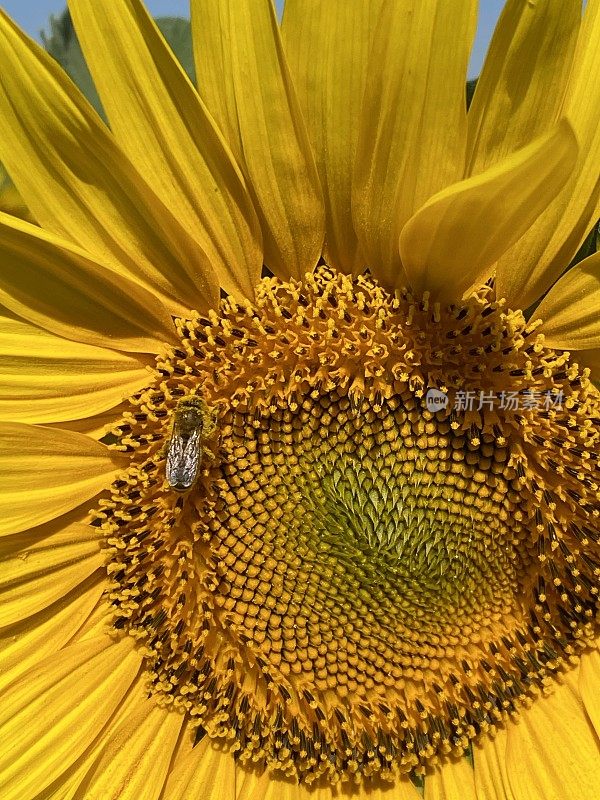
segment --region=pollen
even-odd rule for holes
[[[136,638],[144,653],[148,687],[159,702],[177,709],[245,764],[257,764],[306,783],[414,774],[448,754],[462,754],[482,731],[490,731],[535,698],[596,636],[600,568],[599,519],[600,395],[568,353],[552,351],[520,311],[507,310],[485,286],[461,304],[442,306],[404,291],[393,297],[368,276],[352,278],[322,267],[299,283],[263,278],[252,304],[223,299],[217,313],[177,320],[181,344],[157,361],[154,383],[135,397],[115,432],[118,448],[130,455],[131,463],[94,514],[104,533],[115,628]],[[166,458],[181,398],[197,398],[215,423],[202,429],[197,479],[187,492],[175,492],[165,477]]]

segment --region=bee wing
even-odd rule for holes
[[[184,491],[190,488],[196,480],[200,465],[202,452],[201,447],[201,434],[199,426],[195,428],[186,436],[177,431],[177,425],[168,445],[166,467],[166,478],[171,487],[179,491]]]

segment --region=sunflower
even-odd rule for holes
[[[567,269],[600,212],[600,2],[571,0],[508,0],[467,115],[464,80],[478,12],[476,0],[287,0],[281,27],[269,0],[191,0],[197,90],[174,57],[140,0],[71,0],[74,23],[108,118],[108,128],[53,60],[0,12],[0,157],[38,225],[0,212],[1,515],[0,794],[4,800],[326,800],[343,797],[381,800],[593,800],[600,796],[599,708],[600,444],[600,254]]]

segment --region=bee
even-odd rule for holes
[[[167,446],[166,459],[166,478],[170,487],[179,492],[187,491],[193,486],[198,476],[203,456],[203,443],[205,439],[213,434],[216,428],[215,416],[203,399],[194,395],[190,395],[180,400],[175,411],[171,436]]]

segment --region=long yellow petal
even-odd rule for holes
[[[235,786],[236,790],[235,796],[235,800],[248,800],[256,794],[257,786],[261,783],[262,777],[259,772],[250,768],[245,768],[237,762],[235,778],[236,782]]]
[[[183,313],[191,308],[208,308],[218,303],[218,282],[206,267],[206,258],[164,201],[155,194],[119,148],[110,132],[54,59],[16,27],[0,9],[0,157],[37,221],[45,228],[88,250],[90,254],[118,272],[133,278],[163,300],[173,313]],[[131,125],[130,134],[134,136],[135,125]]]
[[[581,366],[590,368],[591,372],[591,379],[597,383],[600,383],[600,348],[593,348],[595,349],[577,351],[577,353],[573,355],[573,361],[577,361]]]
[[[544,333],[546,344],[560,349],[573,350],[600,348],[600,253],[596,253],[581,262],[562,276],[545,297],[535,311],[533,319],[540,319],[544,322],[538,329],[538,333]]]
[[[425,776],[424,800],[478,800],[475,789],[473,768],[466,758],[445,762]]]
[[[512,791],[518,800],[580,800],[600,797],[600,752],[599,745],[576,688],[577,670],[573,670],[574,674],[562,685],[556,687],[554,693],[548,697],[535,699],[531,707],[523,711],[518,722],[508,724],[507,771]]]
[[[86,435],[98,440],[101,439],[114,428],[118,420],[122,418],[123,412],[131,410],[129,403],[125,402],[97,415],[82,419],[55,423],[46,423],[47,427],[78,432]]]
[[[73,763],[66,771],[62,773],[59,779],[45,791],[36,796],[34,800],[86,800],[84,779],[93,768],[104,749],[109,745],[115,732],[132,714],[136,714],[143,706],[155,702],[148,698],[143,674],[139,674],[130,685],[120,702],[116,711],[84,754]]]
[[[127,638],[116,643],[107,636],[96,639],[66,648],[28,672],[3,696],[0,706],[0,782],[3,800],[32,800],[63,773],[77,760],[107,723],[135,678],[142,659],[134,649],[132,640]]]
[[[38,613],[3,629],[0,635],[0,692],[24,673],[56,653],[67,643],[93,610],[105,587],[99,575],[93,575],[73,591]]]
[[[444,187],[463,177],[466,140],[465,80],[469,53],[475,29],[477,0],[459,0],[450,4],[445,0],[428,0],[418,3],[413,0],[385,0],[374,37],[362,110],[354,176],[352,204],[355,228],[369,268],[384,285],[391,289],[402,283],[398,238],[404,224],[426,200]]]
[[[171,317],[161,302],[141,286],[107,269],[76,246],[61,238],[28,223],[0,213],[0,252],[2,259],[0,274],[0,302],[17,314],[54,333],[76,341],[133,352],[157,353],[163,351],[165,342],[172,343],[177,341]]]
[[[162,793],[179,733],[184,721],[183,713],[158,707],[150,698],[134,713],[129,715],[112,733],[101,753],[79,787],[79,794],[87,800],[158,800]],[[205,797],[204,793],[197,797]]]
[[[598,737],[600,738],[600,699],[598,690],[600,685],[600,651],[597,646],[596,649],[586,651],[581,658],[579,673],[579,681],[578,688],[585,707],[586,712],[590,719]],[[600,639],[596,642],[600,647]]]
[[[510,787],[506,765],[506,751],[507,735],[504,729],[500,728],[493,739],[487,735],[473,745],[474,775],[476,792],[478,800],[517,800]]]
[[[326,221],[324,256],[330,266],[349,273],[360,270],[364,266],[352,220],[351,205],[352,172],[356,154],[362,99],[366,83],[368,59],[382,0],[360,0],[350,3],[345,0],[287,0],[284,7],[282,35],[287,58],[309,134],[325,199]]]
[[[2,165],[0,163],[0,211],[15,216],[25,219],[30,222],[35,223],[34,219],[14,185],[10,182]]]
[[[367,780],[357,786],[351,783],[342,784],[333,788],[326,783],[316,788],[307,789],[305,785],[300,785],[277,777],[266,772],[257,779],[252,773],[244,773],[238,769],[237,778],[242,785],[238,789],[236,800],[421,800],[421,796],[408,778],[397,779],[393,784],[386,784],[377,780]]]
[[[436,195],[421,208],[403,228],[400,239],[400,252],[411,284],[417,292],[429,291],[435,300],[457,300],[471,286],[485,282],[494,263],[528,228],[553,199],[570,175],[577,156],[577,145],[570,126],[564,121],[549,134],[511,155],[484,172],[453,185]]]
[[[223,752],[214,747],[209,738],[205,738],[185,756],[177,760],[176,765],[169,777],[165,787],[163,800],[186,800],[197,797],[203,800],[236,800],[236,765],[231,753]]]
[[[316,265],[321,254],[324,232],[324,209],[321,189],[308,137],[282,48],[277,20],[271,0],[193,0],[191,5],[195,61],[201,96],[227,136],[234,134],[231,145],[246,173],[261,223],[264,243],[264,261],[273,272],[284,278],[298,278]]]
[[[75,632],[69,641],[69,646],[80,642],[93,640],[100,636],[104,636],[108,632],[114,635],[114,609],[107,601],[106,593],[107,589],[107,580],[106,569],[100,570],[100,577],[104,590],[103,594],[89,616],[84,621],[80,628]]]
[[[539,0],[534,3],[525,3],[521,0],[508,0],[495,30],[468,114],[467,175],[481,172],[544,133],[554,125],[563,102],[567,79],[569,75],[581,20],[581,0]]]
[[[16,423],[0,423],[0,484],[2,488],[0,495],[0,535],[15,533],[56,518],[90,499],[109,486],[123,464],[106,446],[78,433]]]
[[[196,258],[194,264],[200,282],[208,280],[212,270],[227,291],[251,298],[262,267],[262,254],[258,223],[247,189],[228,149],[190,81],[140,0],[70,0],[69,5],[81,44],[113,132],[119,145],[164,203],[183,225],[203,258]]]
[[[251,794],[244,794],[238,795],[238,800],[307,800],[308,792],[304,787],[293,782],[279,779],[265,772],[259,782],[255,785],[254,790]],[[325,793],[317,790],[315,800],[326,800],[319,795]]]
[[[600,213],[600,91],[600,0],[589,0],[586,7],[570,79],[568,83],[562,113],[567,116],[574,128],[580,148],[577,164],[570,179],[552,203],[531,229],[502,259],[497,266],[496,290],[499,297],[506,297],[510,305],[526,308],[545,293],[573,258]]]
[[[0,575],[0,628],[42,611],[83,582],[99,568],[104,565],[105,557],[101,551],[97,530],[90,525],[73,523],[60,532],[50,536],[42,534],[35,535],[30,531],[0,539],[0,560],[2,564]]]
[[[8,314],[0,313],[0,419],[33,423],[55,422],[92,416],[113,407],[148,383],[148,371],[144,361],[118,352],[64,339]]]

